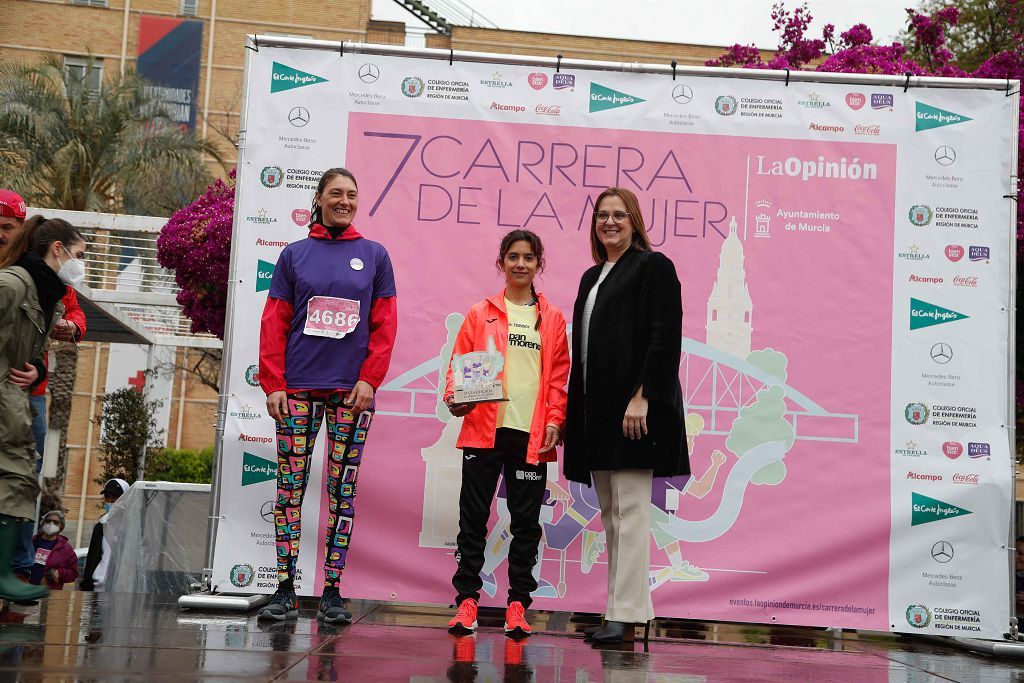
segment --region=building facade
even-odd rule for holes
[[[408,23],[372,19],[372,0],[286,0],[268,4],[231,0],[4,0],[0,24],[0,62],[21,61],[29,64],[47,57],[60,59],[66,69],[85,74],[97,86],[107,78],[133,70],[158,82],[160,93],[183,125],[188,125],[217,148],[222,162],[209,161],[212,173],[223,178],[234,167],[242,98],[246,35],[271,34],[336,41],[423,46],[434,48],[624,62],[668,63],[675,59],[680,65],[699,65],[723,52],[721,47],[542,33],[450,25],[445,33],[434,32],[410,14]],[[62,504],[68,509],[68,534],[85,543],[93,521],[101,514],[100,486],[93,480],[100,475],[98,417],[103,409],[97,399],[111,387],[109,366],[119,358],[117,346],[88,339],[78,346],[77,380],[66,438],[67,473]],[[164,409],[167,425],[162,439],[169,448],[201,448],[213,445],[218,394],[187,371],[199,351],[178,350]]]

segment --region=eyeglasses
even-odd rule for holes
[[[598,223],[606,223],[610,221],[613,223],[622,223],[631,215],[626,212],[621,211],[617,211],[610,213],[606,211],[601,211],[594,214]]]

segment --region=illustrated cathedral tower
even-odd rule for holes
[[[729,234],[720,250],[720,261],[716,279],[707,307],[706,343],[712,347],[745,360],[751,349],[752,321],[752,303],[745,279],[743,246],[737,235],[737,224],[734,216],[729,222]]]

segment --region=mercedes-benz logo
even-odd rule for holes
[[[289,123],[296,127],[304,127],[309,123],[310,117],[308,109],[300,106],[291,109],[288,116]]]
[[[274,522],[274,517],[275,501],[271,500],[266,502],[261,506],[260,513],[262,518],[267,522],[273,524]]]
[[[954,549],[952,545],[945,541],[939,541],[934,544],[931,549],[931,556],[936,562],[943,563],[948,563],[953,559],[954,553]]]
[[[952,147],[943,145],[938,147],[935,151],[934,158],[937,163],[943,166],[949,166],[955,163],[956,159],[956,152]]]
[[[947,364],[952,360],[953,354],[951,346],[945,343],[936,343],[931,347],[930,356],[933,361],[939,364]]]
[[[377,81],[380,75],[379,69],[375,64],[368,63],[361,66],[358,72],[358,76],[363,83],[372,83]]]
[[[684,84],[679,84],[672,90],[672,98],[679,104],[688,104],[693,98],[693,93],[692,88]]]

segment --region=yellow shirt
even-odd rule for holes
[[[505,302],[508,318],[508,338],[506,347],[504,373],[507,402],[500,404],[498,423],[499,427],[509,428],[529,433],[539,390],[541,371],[541,339],[539,331],[535,329],[537,312],[536,306],[514,304],[506,298]]]

